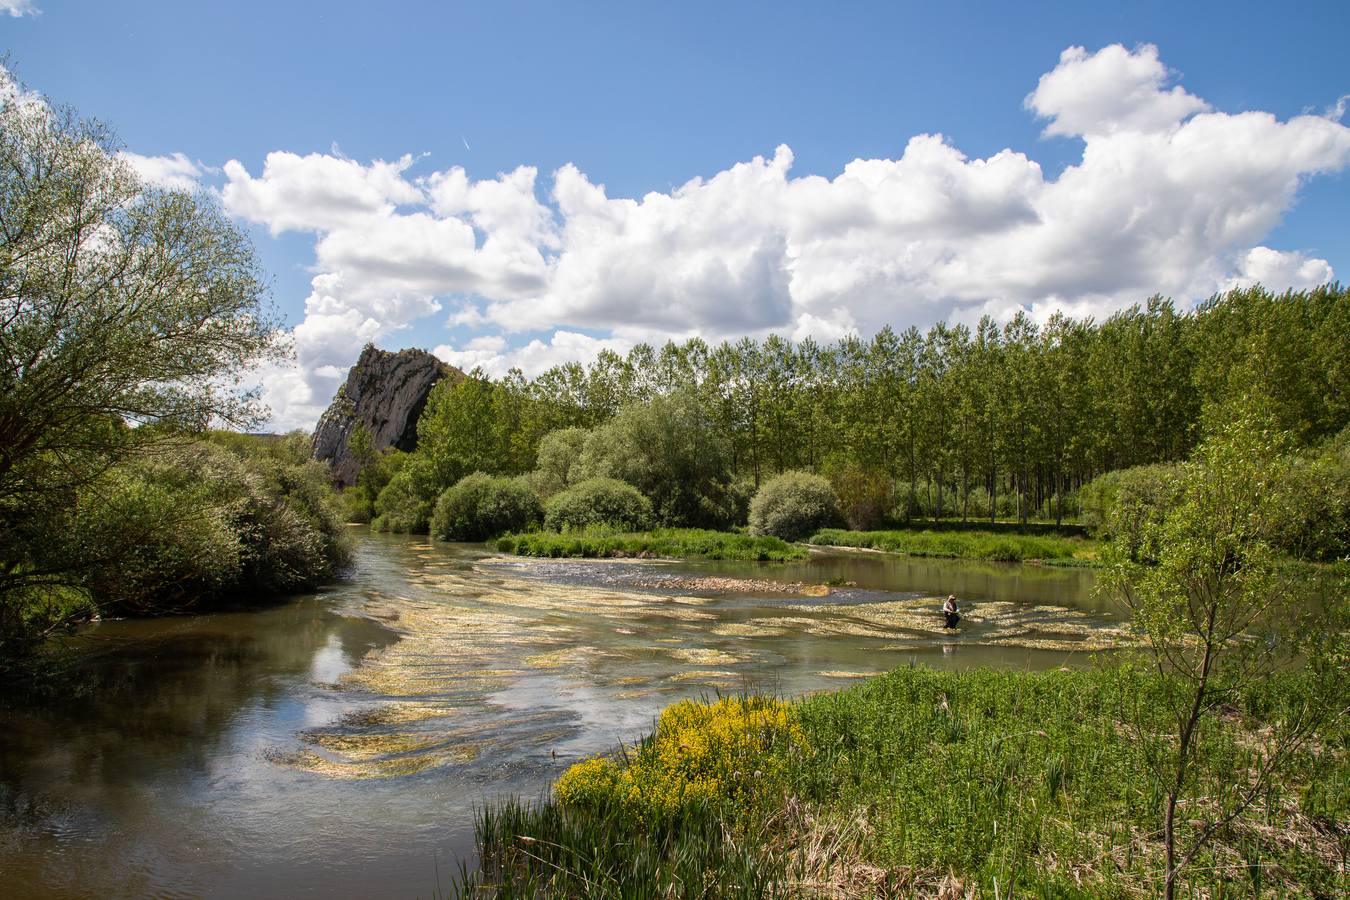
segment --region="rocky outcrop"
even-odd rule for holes
[[[445,377],[463,378],[463,374],[425,351],[409,348],[393,354],[368,344],[318,423],[313,438],[313,454],[316,459],[328,461],[334,482],[340,487],[354,484],[363,463],[347,444],[358,423],[369,431],[371,450],[380,451],[392,446],[407,452],[415,447],[417,422],[433,386]]]

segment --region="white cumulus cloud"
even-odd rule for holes
[[[144,182],[154,186],[175,190],[194,191],[199,185],[204,169],[180,152],[159,156],[146,156],[123,150],[117,156],[132,166]]]
[[[1262,245],[1251,249],[1240,258],[1237,273],[1228,283],[1227,287],[1246,287],[1259,284],[1278,290],[1284,288],[1303,290],[1334,280],[1336,274],[1326,260],[1308,257],[1301,252],[1282,252]]]
[[[570,362],[589,363],[606,349],[623,355],[639,341],[626,337],[596,338],[576,331],[556,330],[546,342],[537,338],[520,347],[509,348],[506,339],[498,335],[485,335],[472,339],[459,348],[449,345],[436,346],[432,352],[442,360],[467,372],[477,367],[492,377],[501,377],[514,368],[519,368],[526,377],[534,377],[555,366]]]
[[[377,214],[389,214],[399,204],[417,204],[425,199],[420,189],[403,178],[403,173],[415,160],[409,154],[393,162],[377,160],[367,166],[339,156],[315,153],[303,156],[288,152],[272,152],[266,157],[261,175],[254,179],[240,161],[230,160],[225,165],[226,184],[223,190],[223,199],[228,210],[241,218],[266,225],[274,235],[290,230],[309,231],[327,231],[346,226],[359,227],[361,222]]]
[[[1051,120],[1044,131],[1048,135],[1080,136],[1110,134],[1122,131],[1158,132],[1172,128],[1189,116],[1210,109],[1206,102],[1186,92],[1179,86],[1165,87],[1172,73],[1160,62],[1156,46],[1146,43],[1132,52],[1120,45],[1109,46],[1092,55],[1082,47],[1070,47],[1061,54],[1059,65],[1040,79],[1036,90],[1026,98],[1026,105],[1040,116]]]

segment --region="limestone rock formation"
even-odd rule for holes
[[[463,378],[462,373],[421,349],[405,349],[395,353],[381,350],[368,344],[318,423],[313,438],[313,454],[316,459],[328,461],[334,482],[340,487],[355,484],[363,462],[348,447],[349,437],[359,423],[370,433],[370,447],[376,452],[392,446],[407,452],[415,447],[417,422],[433,386],[445,377]]]

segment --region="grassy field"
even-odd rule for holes
[[[925,528],[921,530],[852,531],[837,529],[824,529],[808,539],[810,544],[872,549],[918,556],[978,559],[1016,562],[1037,561],[1053,565],[1095,565],[1099,543],[1088,538],[1060,536],[1051,534],[1022,534],[976,530],[934,530]]]
[[[710,705],[678,704],[664,712],[655,732],[616,760],[582,762],[563,775],[551,800],[487,807],[477,823],[483,868],[461,873],[460,894],[504,896],[676,896],[680,897],[843,896],[1151,897],[1160,891],[1162,791],[1147,774],[1144,752],[1164,730],[1156,674],[1122,667],[1037,673],[900,669],[845,691],[789,703],[732,697]],[[1344,896],[1350,840],[1350,733],[1342,720],[1327,727],[1195,861],[1185,875],[1179,896]],[[1192,774],[1192,797],[1179,826],[1183,841],[1212,814],[1211,798],[1231,796],[1235,772],[1246,771],[1262,752],[1261,729],[1299,696],[1293,675],[1232,698],[1228,713],[1209,722]]]
[[[586,557],[695,558],[762,561],[781,561],[806,557],[806,550],[775,538],[696,529],[656,529],[649,532],[617,533],[596,529],[563,533],[542,531],[502,536],[496,541],[497,550],[519,555],[541,557]]]

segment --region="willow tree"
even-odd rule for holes
[[[52,552],[60,543],[62,518],[84,488],[109,467],[172,433],[218,424],[240,427],[257,423],[263,411],[256,392],[246,387],[245,376],[256,365],[285,355],[276,324],[263,307],[265,290],[249,241],[206,196],[151,188],[119,157],[112,131],[19,88],[0,70],[0,605],[19,587],[66,578],[79,561]]]

